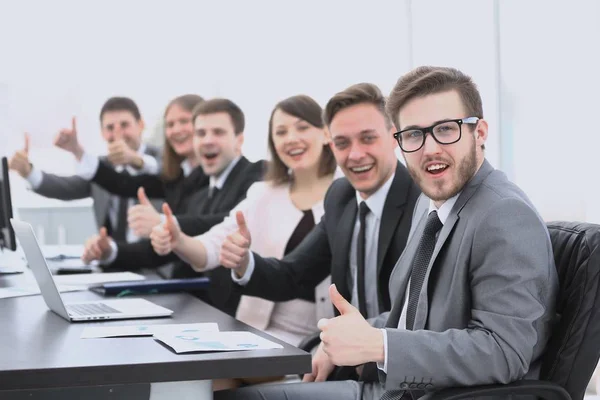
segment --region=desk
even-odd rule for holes
[[[252,328],[187,294],[161,294],[142,297],[175,311],[171,318],[93,322],[69,323],[49,310],[39,295],[0,300],[0,396],[4,399],[1,390],[71,388],[85,386],[137,384],[151,383],[150,400],[170,398],[203,400],[212,398],[211,380],[221,378],[252,377],[305,373],[310,371],[311,363],[309,354]],[[284,345],[283,349],[256,351],[201,353],[179,355],[149,337],[102,339],[79,339],[84,326],[103,324],[110,325],[139,324],[139,322],[160,324],[172,323],[217,322],[221,331],[248,330]],[[83,292],[64,293],[63,298],[68,302],[102,299],[100,295],[87,291]],[[0,277],[0,287],[12,286],[29,278],[27,274]]]

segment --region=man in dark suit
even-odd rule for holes
[[[83,175],[60,176],[44,172],[34,167],[28,158],[29,139],[26,134],[24,149],[13,154],[9,164],[11,169],[15,170],[29,182],[34,192],[46,197],[64,200],[73,200],[91,197],[94,201],[93,206],[97,227],[106,226],[115,238],[132,242],[137,240],[137,236],[127,228],[127,209],[136,202],[132,200],[113,195],[101,187],[91,182]],[[108,154],[105,159],[114,168],[123,173],[136,174],[142,173],[155,174],[160,170],[161,149],[140,142],[144,126],[139,109],[133,100],[123,97],[114,97],[107,100],[101,109],[100,118],[102,136],[108,145]],[[96,157],[86,154],[77,139],[76,119],[73,117],[71,129],[61,129],[55,140],[55,145],[73,153],[80,163],[78,167],[85,169],[86,161]]]
[[[263,160],[253,163],[242,156],[241,148],[243,143],[245,119],[242,110],[232,101],[225,99],[213,99],[204,102],[197,106],[193,114],[195,130],[194,146],[199,158],[202,169],[209,178],[209,185],[196,193],[187,201],[187,212],[177,215],[177,220],[185,234],[196,235],[202,229],[207,229],[222,221],[232,208],[245,198],[247,190],[254,182],[262,179],[265,166]],[[87,241],[83,259],[87,262],[99,260],[105,270],[122,269],[155,268],[171,262],[176,263],[165,272],[167,278],[178,278],[199,276],[191,267],[183,262],[174,254],[161,256],[154,252],[150,240],[144,239],[136,243],[126,243],[114,240],[102,229],[100,233]],[[229,271],[209,271],[212,282],[209,295],[212,304],[233,315],[237,306],[236,298],[231,298],[224,286],[231,286]]]
[[[230,399],[292,400],[308,398],[334,400],[378,399],[385,400],[418,399],[426,393],[446,387],[494,384],[539,378],[541,360],[554,321],[558,280],[549,235],[544,222],[526,195],[501,172],[496,170],[485,160],[484,146],[488,133],[480,95],[472,79],[456,69],[436,67],[420,67],[401,77],[390,95],[388,110],[399,130],[395,135],[403,152],[409,171],[424,193],[417,205],[411,235],[390,279],[390,290],[394,299],[392,310],[369,322],[331,285],[330,296],[341,315],[332,319],[319,321],[323,348],[331,364],[349,366],[364,365],[363,382],[324,382],[260,388],[214,396],[217,400]]]
[[[294,251],[282,259],[264,258],[247,251],[251,239],[248,233],[233,233],[221,248],[221,262],[223,266],[234,269],[233,279],[244,288],[242,293],[275,301],[296,299],[301,291],[315,287],[329,275],[345,297],[358,307],[366,318],[377,316],[391,307],[388,285],[390,274],[405,246],[410,228],[413,209],[420,191],[396,156],[397,143],[393,137],[394,127],[385,112],[385,98],[375,85],[364,83],[352,86],[334,96],[325,107],[324,118],[330,132],[334,157],[346,176],[333,182],[324,199],[325,214],[320,222]],[[319,351],[313,359],[313,373],[306,376],[306,380],[325,379],[332,370],[320,368],[323,353]]]

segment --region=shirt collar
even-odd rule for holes
[[[232,161],[230,163],[223,171],[218,177],[210,176],[209,183],[210,187],[213,188],[221,189],[226,181],[228,176],[232,170],[241,158],[241,156],[239,156]]]
[[[376,192],[371,195],[365,200],[361,197],[359,192],[356,190],[356,197],[358,205],[364,200],[369,208],[370,212],[374,214],[377,219],[381,219],[386,199],[392,183],[395,176],[395,172],[388,179]]]
[[[436,207],[433,200],[430,200],[429,209],[429,214],[433,211],[437,211],[438,217],[444,225],[446,221],[461,192],[456,194],[456,195],[445,201],[439,209]]]
[[[182,169],[183,173],[184,178],[185,177],[189,176],[193,169],[194,169],[188,159],[185,159],[180,165]]]
[[[142,155],[146,153],[147,147],[145,143],[141,142],[139,147],[138,148],[137,153]]]

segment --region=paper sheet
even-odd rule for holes
[[[28,286],[23,286],[19,287],[12,287],[0,288],[0,299],[16,297],[35,295],[40,294],[40,291],[38,287]],[[87,287],[79,286],[61,285],[58,287],[60,292],[65,292],[80,291],[87,290]]]
[[[156,334],[175,335],[192,335],[204,332],[219,332],[218,323],[193,323],[191,324],[171,324],[149,325],[106,326],[90,326],[84,328],[80,337],[83,339],[96,338],[120,337],[143,336],[152,336]]]
[[[177,353],[182,353],[208,351],[228,351],[251,350],[280,349],[284,347],[282,346],[249,332],[211,332],[207,333],[170,335],[162,334],[157,334],[153,337],[162,342],[171,348]]]
[[[98,273],[84,274],[62,275],[54,276],[55,282],[59,285],[91,286],[101,284],[108,282],[134,281],[147,279],[144,276],[130,272],[116,272],[114,273]]]
[[[41,248],[45,258],[80,258],[83,254],[85,248],[84,245],[42,245]]]

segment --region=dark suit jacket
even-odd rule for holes
[[[189,235],[197,235],[205,232],[224,219],[232,208],[245,198],[248,188],[255,182],[261,180],[264,174],[265,165],[264,161],[252,163],[243,156],[231,171],[221,189],[212,200],[208,198],[208,187],[203,188],[192,195],[187,203],[186,211],[180,211],[188,215],[178,215],[177,219],[183,232]],[[136,243],[118,243],[118,252],[116,260],[104,269],[113,269],[128,270],[142,268],[156,268],[169,263],[174,263],[169,269],[167,278],[181,278],[208,275],[211,279],[211,285],[208,291],[208,297],[201,297],[218,308],[234,316],[240,296],[237,292],[231,298],[231,279],[229,271],[221,268],[206,272],[202,274],[198,273],[172,253],[165,256],[161,256],[154,252],[149,239],[144,239]]]
[[[171,181],[166,181],[161,176],[146,174],[132,176],[128,175],[122,175],[117,172],[105,161],[101,161],[95,175],[92,179],[92,181],[112,193],[122,197],[137,198],[137,192],[139,187],[143,187],[147,196],[156,199],[164,199],[169,205],[175,214],[181,213],[183,214],[188,211],[188,203],[195,193],[208,186],[209,181],[209,177],[205,175],[201,167],[197,167],[185,178],[182,173],[178,178]]]
[[[349,259],[351,242],[357,211],[356,191],[345,177],[334,181],[326,195],[324,203],[325,213],[321,221],[309,234],[295,250],[280,260],[273,258],[263,258],[254,253],[255,269],[249,283],[241,289],[243,293],[275,301],[285,301],[304,296],[311,291],[330,274],[339,291],[346,299],[350,299],[352,289],[349,285],[350,263]],[[377,270],[379,286],[379,307],[382,312],[391,309],[388,283],[391,272],[405,246],[410,228],[413,209],[421,190],[411,179],[406,168],[398,162],[394,179],[384,205],[378,240]]]

